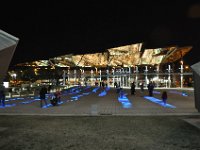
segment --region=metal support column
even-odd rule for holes
[[[181,84],[181,88],[183,88],[183,63],[181,63],[181,69],[180,67],[181,75],[181,82],[180,80]]]
[[[170,89],[171,85],[171,67],[172,66],[168,65],[168,84],[169,84],[168,86]]]

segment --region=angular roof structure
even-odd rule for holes
[[[112,48],[108,49],[101,53],[86,54],[78,55],[71,55],[73,54],[55,57],[48,60],[40,60],[16,65],[19,66],[44,66],[65,67],[83,67],[87,66],[96,67],[104,67],[109,66],[113,67],[117,66],[121,66],[125,67],[139,65],[155,65],[174,62],[180,59],[189,52],[192,48],[191,46],[185,47],[172,46],[170,47],[152,49],[148,49],[142,50],[142,43],[136,43],[138,44],[134,44]]]
[[[19,39],[1,30],[0,31],[0,82],[1,84],[7,71],[11,60],[15,51],[15,49],[18,43]]]

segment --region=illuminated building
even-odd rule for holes
[[[183,58],[192,48],[191,46],[186,47],[182,47],[174,46],[161,48],[151,49],[142,49],[142,43],[134,44],[112,48],[108,49],[101,53],[86,54],[78,55],[65,55],[52,58],[48,60],[41,60],[19,64],[16,66],[31,66],[36,68],[47,67],[53,69],[62,68],[62,76],[63,86],[67,83],[74,84],[87,81],[89,84],[94,85],[95,81],[99,81],[106,80],[111,87],[115,81],[120,83],[121,87],[130,87],[130,83],[134,81],[138,87],[139,83],[144,82],[146,86],[150,81],[154,81],[157,87],[181,87],[182,89],[185,80],[184,76],[192,76],[192,72],[184,72],[184,64],[179,63]]]

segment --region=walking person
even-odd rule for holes
[[[43,105],[43,100],[46,106],[47,106],[46,96],[47,92],[47,90],[46,86],[42,86],[42,87],[39,94],[40,94],[40,105],[42,109]]]
[[[101,83],[103,90],[105,88],[105,84],[103,80]]]
[[[144,90],[144,83],[142,81],[140,84],[140,90],[141,96],[143,96]]]
[[[54,95],[55,95],[56,99],[57,99],[57,103],[60,104],[61,102],[61,94],[60,90],[57,90]]]
[[[118,86],[117,82],[115,80],[114,84],[114,88],[117,88]]]
[[[151,82],[150,82],[147,87],[149,92],[149,96],[153,97],[151,96],[153,96],[154,84]]]
[[[135,95],[135,84],[134,81],[131,85],[131,95]]]
[[[0,105],[3,107],[5,107],[5,88],[3,84],[0,84]]]
[[[167,92],[165,91],[164,90],[161,97],[164,104],[165,106],[166,104],[166,102],[168,97],[167,96]]]

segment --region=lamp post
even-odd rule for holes
[[[82,72],[82,81],[84,81],[85,77],[85,72],[83,67]]]
[[[131,83],[131,77],[130,79],[131,73],[131,67],[129,65],[129,75],[128,84],[129,82],[128,87],[132,86],[131,85],[130,81]]]
[[[99,68],[95,67],[95,73],[94,73],[96,77],[97,79],[98,77],[98,69]]]
[[[126,81],[126,86],[129,87],[128,81],[129,79],[129,74],[128,76],[129,72],[129,70],[130,69],[126,68],[126,73],[125,71],[126,75],[125,77]]]
[[[106,72],[107,76],[107,83],[109,86],[109,70],[107,68]]]
[[[144,69],[145,73],[145,80],[147,86],[148,84],[148,76],[147,78],[148,72],[148,68],[149,67],[145,66],[145,71]]]
[[[93,76],[94,72],[91,68],[91,86],[93,82]]]
[[[67,71],[63,70],[63,86],[65,86],[66,76],[66,72]]]
[[[171,67],[172,66],[168,65],[168,80],[169,86],[168,86],[170,89],[171,85]]]
[[[159,87],[159,69],[160,69],[158,64],[156,69],[157,77],[157,87]]]
[[[120,84],[123,89],[124,82],[123,81],[123,74],[122,76],[123,72],[122,70],[124,69],[122,67],[120,70]]]
[[[112,77],[113,81],[113,86],[114,88],[115,76],[115,69],[114,68],[112,69],[113,79]]]
[[[123,84],[121,84],[123,88],[125,84],[124,77],[124,68],[122,68],[121,71],[121,82]]]
[[[76,80],[77,76],[76,77],[77,73],[76,68],[74,71],[74,84],[76,84]]]
[[[102,81],[101,76],[101,70],[99,70],[100,78],[100,83]]]
[[[70,69],[69,68],[67,73],[68,75],[68,86],[70,83]]]
[[[138,66],[135,67],[136,79],[135,77],[136,88],[138,88],[138,72],[139,74]]]
[[[183,61],[181,61],[181,66],[180,70],[181,74],[181,88],[183,88]]]
[[[80,75],[79,82],[81,83],[83,79],[83,69],[81,67],[80,71]]]

